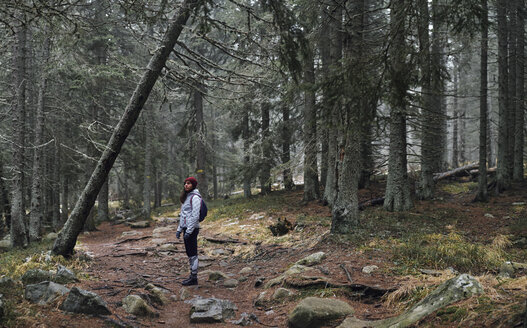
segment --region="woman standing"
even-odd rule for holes
[[[197,188],[197,180],[193,177],[188,177],[184,183],[184,189],[180,197],[180,200],[182,204],[181,208],[179,225],[175,236],[179,239],[182,232],[183,235],[186,253],[189,259],[190,271],[190,277],[182,281],[182,286],[198,285],[197,275],[198,269],[197,238],[199,231],[199,219],[201,203],[202,198]]]

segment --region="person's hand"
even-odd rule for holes
[[[181,234],[181,231],[177,231],[176,234],[176,238],[179,239]]]
[[[191,234],[190,234],[187,232],[185,232],[184,236],[184,240],[188,240],[189,239]]]

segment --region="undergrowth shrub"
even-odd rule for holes
[[[434,234],[416,235],[412,236],[408,240],[397,245],[394,250],[394,255],[396,260],[403,263],[409,267],[417,268],[421,268],[425,267],[437,269],[444,269],[451,267],[461,272],[476,272],[495,271],[504,260],[505,251],[504,250],[510,243],[506,237],[500,235],[489,245],[485,245],[468,241],[461,235],[453,232],[447,235],[435,233]]]

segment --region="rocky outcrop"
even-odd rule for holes
[[[193,304],[190,313],[190,323],[215,323],[224,322],[226,319],[233,318],[237,309],[236,305],[231,302],[227,300],[223,300],[215,298],[205,298],[207,299],[196,298],[186,302]]]
[[[36,284],[30,284],[26,286],[24,294],[25,299],[29,300],[30,302],[35,303],[42,305],[48,304],[60,297],[66,294],[70,291],[67,287],[50,281],[46,281]]]
[[[302,300],[294,309],[290,314],[288,320],[289,326],[293,328],[314,328],[321,327],[328,324],[331,321],[342,319],[354,312],[350,305],[342,301],[335,299],[309,297]]]
[[[347,318],[338,328],[345,328],[382,327],[382,328],[391,327],[397,327],[399,328],[411,326],[420,320],[441,308],[453,303],[470,297],[473,295],[483,293],[483,287],[475,278],[467,274],[461,274],[443,283],[439,286],[431,293],[408,311],[399,316],[383,320],[373,321],[364,321],[353,317]]]
[[[67,312],[80,313],[96,315],[100,314],[105,315],[112,314],[108,308],[106,303],[96,294],[92,292],[73,287],[67,297],[65,301],[61,304],[60,309]]]

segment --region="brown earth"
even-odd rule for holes
[[[211,324],[189,324],[190,305],[179,299],[181,287],[180,281],[188,276],[188,264],[182,241],[175,238],[176,220],[172,218],[157,218],[153,227],[137,230],[139,235],[123,237],[122,233],[134,230],[126,225],[105,223],[98,226],[98,231],[83,235],[80,239],[80,250],[93,257],[85,271],[87,278],[74,285],[98,293],[107,303],[113,315],[102,318],[80,315],[66,314],[55,308],[39,308],[39,316],[25,321],[32,327],[107,327],[112,322],[138,327],[236,327],[233,323]],[[341,265],[348,270],[354,283],[386,289],[397,288],[410,282],[410,278],[394,274],[392,270],[394,264],[390,253],[373,248],[364,251],[352,243],[342,239],[338,240],[328,234],[329,226],[306,227],[303,236],[310,236],[311,244],[303,240],[284,247],[280,244],[253,242],[254,251],[253,256],[221,255],[210,255],[213,249],[233,250],[238,244],[221,244],[203,241],[203,237],[245,239],[238,236],[217,235],[216,225],[205,222],[200,233],[200,255],[211,257],[211,265],[200,270],[219,270],[239,279],[241,268],[250,267],[254,270],[235,288],[225,288],[221,282],[208,281],[206,275],[200,274],[199,286],[187,288],[192,296],[211,297],[231,300],[238,308],[235,320],[244,312],[255,314],[259,320],[254,326],[286,327],[288,314],[298,302],[298,297],[284,302],[270,303],[264,307],[254,307],[254,301],[264,287],[255,287],[255,281],[262,276],[267,281],[277,276],[294,262],[317,251],[324,251],[328,256],[317,268],[321,274],[334,282],[345,284],[349,281]],[[473,194],[463,193],[455,195],[443,193],[434,201],[418,202],[410,214],[435,213],[445,210],[461,213],[453,224],[472,240],[482,242],[491,240],[497,233],[509,234],[511,203],[526,200],[525,186],[519,186],[515,190],[493,198],[488,204],[471,203]],[[168,290],[169,301],[166,305],[154,307],[159,317],[153,318],[132,317],[124,311],[121,305],[123,297],[132,294],[149,294],[144,288],[147,282]],[[397,309],[386,305],[380,298],[362,296],[329,288],[324,296],[335,296],[347,302],[354,308],[356,317],[368,320],[397,316]],[[301,204],[301,191],[284,195],[291,206],[286,210],[275,212],[274,216],[286,217],[293,221],[300,214],[330,218],[329,209],[318,203]],[[382,195],[382,190],[370,189],[361,193],[362,200]],[[380,268],[370,274],[363,273],[362,268],[368,265],[375,265]],[[162,226],[172,228],[154,236],[152,230]],[[447,327],[429,318],[425,322],[432,326]],[[175,250],[162,250],[159,245],[174,244]],[[247,218],[240,218],[239,224],[246,223]],[[309,295],[304,291],[296,291],[298,295]],[[266,293],[271,294],[277,286]]]

